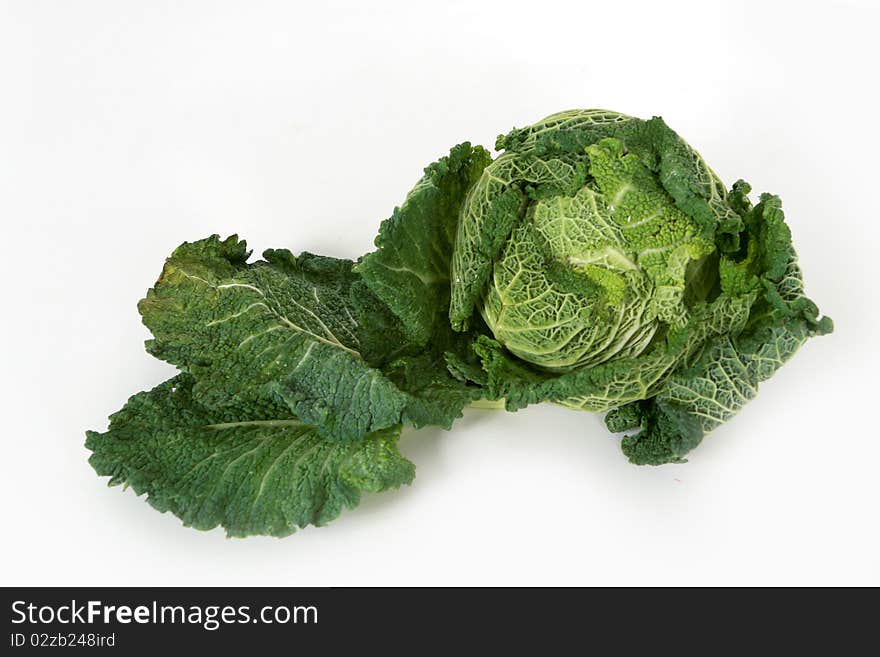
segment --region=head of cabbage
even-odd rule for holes
[[[451,258],[449,319],[455,331],[476,333],[472,346],[481,371],[459,367],[513,410],[537,401],[552,401],[576,408],[610,412],[605,421],[615,431],[641,427],[641,432],[624,440],[624,450],[638,464],[677,461],[710,430],[730,417],[808,336],[829,332],[832,325],[804,295],[801,275],[778,197],[766,194],[753,206],[748,197],[750,186],[740,180],[728,191],[699,154],[657,117],[646,121],[606,110],[575,110],[554,114],[533,125],[498,138],[496,148],[504,152],[484,167],[461,201]]]
[[[763,193],[753,204],[749,185],[740,179],[728,189],[703,158],[659,117],[643,120],[608,110],[568,110],[497,138],[497,156],[464,142],[425,170],[425,175],[380,229],[375,250],[354,266],[359,278],[396,318],[395,323],[373,319],[361,325],[384,326],[380,364],[400,388],[417,392],[419,403],[408,406],[408,419],[417,425],[450,421],[475,396],[515,411],[533,403],[548,402],[606,414],[605,423],[613,432],[636,431],[622,438],[622,449],[632,462],[643,464],[678,462],[713,429],[730,418],[809,337],[831,332],[832,323],[807,296],[779,197]]]

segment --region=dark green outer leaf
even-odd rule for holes
[[[729,419],[757,394],[758,384],[772,376],[799,348],[809,337],[828,333],[834,328],[828,318],[819,319],[815,305],[803,296],[800,271],[793,256],[777,288],[769,289],[763,301],[769,306],[768,298],[780,302],[774,309],[766,311],[751,319],[743,332],[737,335],[722,335],[709,340],[696,363],[673,374],[655,398],[625,406],[609,414],[605,421],[613,432],[641,426],[641,431],[624,439],[621,447],[633,463],[657,465],[670,462],[679,462],[687,452],[698,444],[704,435]],[[785,300],[780,295],[778,289],[785,290]],[[801,296],[792,293],[797,289],[801,290]]]
[[[377,250],[363,257],[354,268],[364,285],[394,313],[403,329],[398,331],[384,315],[377,320],[375,312],[361,314],[359,337],[362,351],[383,355],[382,369],[397,386],[410,395],[403,416],[415,426],[436,425],[448,428],[464,407],[482,394],[478,386],[454,376],[448,369],[448,358],[468,360],[471,335],[452,332],[448,319],[450,296],[450,265],[461,204],[467,192],[491,158],[484,149],[465,143],[453,148],[449,155],[426,168],[424,176],[391,217],[383,222],[376,240]]]
[[[359,350],[358,326],[349,291],[356,278],[348,261],[303,254],[298,258],[283,250],[267,251],[268,261],[247,265],[245,244],[233,236],[225,241],[216,236],[179,247],[167,261],[160,279],[139,306],[144,321],[155,337],[147,345],[149,352],[180,367],[196,377],[195,398],[209,407],[220,407],[242,397],[255,398],[277,395],[302,420],[315,426],[320,435],[337,440],[360,440],[365,434],[400,423],[407,397],[380,372],[364,361]]]
[[[409,341],[416,347],[425,347],[440,332],[449,331],[446,320],[450,291],[450,265],[461,205],[467,193],[492,158],[483,148],[464,143],[453,148],[449,155],[426,168],[424,176],[390,218],[383,222],[375,242],[377,250],[363,257],[355,268],[370,289],[400,318]]]
[[[93,453],[89,461],[99,475],[111,477],[110,484],[131,486],[137,494],[146,494],[150,504],[160,511],[170,511],[188,526],[205,530],[222,525],[230,536],[264,534],[283,537],[308,524],[322,525],[336,518],[344,508],[354,508],[363,492],[379,492],[412,482],[415,467],[400,454],[396,445],[401,427],[393,426],[369,435],[357,443],[323,439],[313,428],[297,420],[283,404],[255,400],[210,410],[193,398],[193,378],[182,374],[151,390],[134,395],[121,411],[113,415],[107,433],[88,432],[86,445]]]

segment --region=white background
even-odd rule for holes
[[[35,2],[0,2],[0,216],[4,230],[0,338],[3,350],[0,581],[4,585],[681,584],[880,584],[878,389],[878,115],[877,78],[879,13],[874,2],[481,2]],[[83,431],[106,428],[106,417],[134,393],[166,379],[173,368],[146,355],[136,304],[176,244],[216,233],[243,235],[257,252],[275,246],[354,258],[369,250],[377,227],[431,162],[461,140],[492,146],[497,134],[572,107],[604,107],[643,117],[660,115],[699,150],[728,184],[743,176],[759,191],[780,193],[800,252],[809,294],[837,323],[834,335],[810,341],[735,419],[712,434],[685,465],[643,469],[628,464],[598,416],[540,406],[514,414],[473,410],[451,431],[407,431],[401,448],[419,467],[414,486],[368,499],[324,529],[309,528],[285,539],[227,540],[221,530],[197,532],[154,510],[130,491],[107,488],[88,466]]]

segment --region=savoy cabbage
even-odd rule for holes
[[[634,464],[680,463],[711,429],[730,418],[808,337],[831,332],[832,324],[807,297],[779,198],[765,193],[753,205],[748,184],[739,180],[729,191],[698,154],[659,118],[645,121],[609,111],[575,109],[498,138],[499,157],[464,142],[434,164],[380,229],[375,250],[355,261],[269,249],[254,263],[243,240],[214,236],[178,247],[138,308],[153,336],[146,350],[180,368],[179,376],[134,397],[112,417],[107,432],[86,434],[92,467],[112,483],[130,485],[160,511],[170,510],[187,525],[202,529],[224,526],[229,535],[286,535],[307,524],[322,525],[359,501],[360,494],[396,488],[413,480],[414,466],[397,451],[402,426],[450,425],[470,403],[492,401],[512,411],[543,401],[603,413],[609,430],[623,433],[622,450]]]

